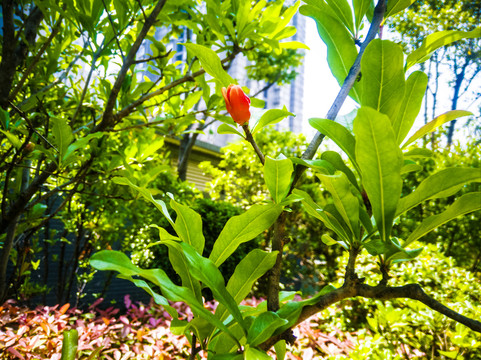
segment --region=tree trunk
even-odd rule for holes
[[[462,67],[460,72],[456,74],[456,78],[453,95],[452,102],[451,110],[456,110],[460,91],[462,83],[465,77],[465,73],[470,61],[467,57],[464,64]],[[453,137],[456,121],[457,120],[453,120],[450,124],[448,129],[447,140],[447,146],[449,147],[452,145]]]

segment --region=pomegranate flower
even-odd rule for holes
[[[251,116],[250,111],[250,98],[247,96],[239,85],[229,85],[227,89],[222,87],[222,93],[225,100],[227,110],[232,117],[235,122],[241,126],[247,124]]]

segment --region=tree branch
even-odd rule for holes
[[[355,82],[360,71],[360,61],[367,46],[375,37],[379,30],[380,25],[383,19],[386,7],[386,0],[379,0],[376,6],[370,28],[366,37],[360,48],[359,53],[346,78],[333,104],[327,114],[326,118],[334,120],[347,97]],[[325,136],[318,131],[302,156],[303,159],[312,159]],[[269,280],[270,286],[280,280],[280,269],[282,265],[282,261],[277,261],[270,273]],[[277,234],[275,230],[274,233],[272,247],[279,251],[280,256],[282,256],[283,250],[283,243],[278,240],[283,238],[282,234]],[[295,171],[293,181],[291,185],[291,190],[294,189],[297,182],[306,168],[298,165]],[[271,308],[269,310],[275,311],[279,304],[275,305],[278,294],[274,296],[274,292],[269,289],[268,294],[273,299],[267,301]],[[285,217],[280,216],[277,220],[274,229],[283,229],[285,225],[280,223],[285,222]]]
[[[114,115],[116,119],[121,119],[127,116],[133,112],[137,107],[141,105],[148,100],[154,97],[158,96],[171,89],[179,85],[187,82],[191,82],[195,81],[195,78],[205,73],[204,68],[192,74],[188,74],[168,84],[157,90],[150,93],[144,95],[137,100],[132,103],[121,110]],[[233,59],[242,50],[238,49],[235,49],[232,54],[223,59],[220,63],[225,63]]]
[[[91,130],[95,132],[103,130],[112,125],[113,125],[115,116],[113,112],[121,87],[130,68],[134,64],[136,55],[140,46],[148,33],[148,32],[155,22],[159,14],[166,2],[166,0],[159,0],[149,16],[146,20],[138,36],[130,49],[120,70],[110,93],[110,95],[107,101],[102,119],[100,123]]]
[[[360,48],[359,52],[334,102],[328,112],[326,116],[327,119],[333,120],[337,117],[338,113],[352,88],[359,74],[361,60],[365,50],[368,45],[376,36],[379,30],[380,25],[383,19],[386,7],[386,0],[379,0],[375,8],[373,17],[370,28],[366,37]],[[326,135],[317,132],[306,150],[302,156],[303,159],[312,159],[317,151],[323,140]],[[302,166],[297,166],[292,188],[299,179],[306,168]]]
[[[265,162],[265,160],[264,155],[258,146],[253,137],[247,124],[243,125],[242,126],[246,136],[246,140],[251,144],[260,160],[263,166]]]
[[[63,16],[60,16],[51,33],[48,39],[42,46],[28,67],[23,74],[22,77],[18,83],[9,96],[9,100],[12,101],[14,100],[23,86],[28,77],[34,69],[36,65],[44,53],[60,30],[63,20]]]

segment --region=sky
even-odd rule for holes
[[[315,22],[313,19],[306,17],[306,39],[305,44],[311,49],[306,51],[305,61],[304,88],[304,97],[303,132],[309,139],[315,132],[308,123],[308,119],[316,117],[321,118],[325,117],[340,88],[336,80],[331,73],[327,63],[327,53],[325,44],[322,41],[318,34]],[[341,115],[347,114],[354,109],[354,102],[348,98],[339,114]]]

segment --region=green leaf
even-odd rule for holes
[[[202,254],[204,248],[205,240],[202,229],[202,220],[200,215],[195,211],[187,206],[180,204],[173,199],[172,198],[170,204],[173,210],[178,214],[174,224],[174,229],[182,241],[183,241],[190,245],[200,254]]]
[[[425,148],[414,148],[404,153],[403,154],[404,158],[421,158],[432,157],[433,155],[433,151],[430,150]]]
[[[362,21],[370,6],[372,2],[372,0],[353,0],[354,13],[355,17],[355,28],[356,32],[358,32],[362,23]]]
[[[297,194],[303,197],[302,201],[304,208],[310,215],[315,217],[323,222],[327,227],[335,232],[342,240],[337,242],[346,249],[348,249],[347,243],[348,245],[351,241],[352,236],[344,228],[339,222],[335,215],[328,211],[323,210],[319,205],[317,205],[307,193],[303,191],[298,189],[294,189],[293,193]]]
[[[139,279],[135,279],[131,277],[124,277],[121,275],[118,276],[130,281],[140,288],[144,290],[152,296],[155,302],[163,307],[169,314],[174,319],[178,319],[178,314],[176,309],[171,306],[166,298],[161,295],[157,293],[143,280]]]
[[[137,266],[133,265],[129,258],[124,253],[117,251],[105,250],[101,251],[93,254],[90,260],[90,265],[98,270],[114,270],[120,273],[125,276],[133,276],[138,274],[140,270]]]
[[[447,122],[454,120],[460,117],[468,116],[473,115],[471,112],[462,110],[451,110],[437,117],[430,122],[425,125],[421,128],[406,141],[402,146],[404,148],[418,139],[429,133],[433,131],[438,127],[442,125]]]
[[[124,177],[115,177],[111,180],[115,183],[121,185],[127,185],[136,191],[141,195],[147,200],[154,204],[157,208],[166,218],[173,227],[175,222],[171,218],[165,203],[161,200],[154,199],[152,195],[148,189],[139,187],[135,185],[128,179]]]
[[[403,175],[410,172],[415,172],[420,171],[424,168],[422,166],[414,162],[409,160],[405,160],[404,163],[403,167],[401,169],[401,174]]]
[[[280,42],[279,45],[281,49],[303,49],[310,50],[310,48],[306,45],[305,44],[298,41],[289,41],[285,42]]]
[[[389,0],[387,4],[386,12],[385,13],[384,18],[386,18],[395,14],[401,11],[411,5],[415,0]]]
[[[225,71],[219,58],[216,52],[207,47],[198,44],[188,43],[180,44],[185,46],[189,52],[190,52],[200,60],[201,65],[207,73],[216,79],[225,87],[235,83],[231,76]]]
[[[253,346],[257,346],[271,337],[275,330],[284,325],[287,324],[288,321],[279,317],[276,313],[269,311],[260,314],[260,315],[255,318],[248,331],[247,340],[247,344]]]
[[[352,194],[350,182],[347,177],[343,172],[337,171],[334,175],[324,175],[320,174],[317,176],[321,179],[322,184],[331,195],[335,206],[345,222],[349,227],[355,238],[358,239],[360,235],[359,218],[359,199]]]
[[[69,146],[73,140],[73,134],[71,129],[66,120],[61,118],[55,117],[51,117],[52,123],[53,124],[52,129],[53,134],[54,138],[54,142],[60,155],[60,159],[63,159],[66,153]]]
[[[248,330],[235,300],[226,289],[224,279],[220,271],[211,260],[203,257],[191,246],[185,242],[181,242],[180,245],[187,260],[189,265],[189,271],[195,278],[211,289],[215,299],[225,306],[236,321],[246,330]]]
[[[327,4],[333,9],[337,16],[353,35],[355,35],[354,26],[352,15],[351,7],[346,0],[326,0]]]
[[[343,126],[331,120],[318,118],[313,118],[309,120],[310,125],[320,132],[328,137],[336,143],[346,154],[350,159],[356,169],[359,171],[359,168],[356,159],[355,151],[356,141],[353,135]]]
[[[0,130],[0,132],[4,134],[13,146],[18,150],[22,145],[22,143],[18,137],[10,132],[6,131]]]
[[[252,347],[247,346],[244,352],[244,360],[272,360],[272,358],[264,352],[255,348],[250,348]]]
[[[232,126],[225,123],[224,123],[220,125],[217,130],[218,134],[232,134],[240,136],[240,137],[244,138],[244,135],[237,130],[233,127]]]
[[[76,150],[80,148],[85,149],[88,145],[89,142],[93,139],[98,139],[103,136],[104,136],[104,133],[98,132],[90,134],[89,134],[77,140],[68,146],[67,150],[63,157],[63,160],[67,160]]]
[[[403,247],[407,247],[409,244],[425,235],[443,224],[460,216],[477,210],[481,209],[481,192],[471,192],[473,193],[468,193],[462,196],[451,205],[443,212],[437,215],[434,215],[427,218],[412,232],[403,245]]]
[[[256,204],[244,213],[240,215],[232,217],[227,222],[215,243],[209,259],[213,261],[216,266],[220,266],[237,248],[240,244],[253,239],[271,226],[276,220],[283,210],[282,206],[274,204],[260,205]]]
[[[274,346],[275,351],[277,360],[283,360],[285,359],[286,351],[286,341],[284,340],[279,340]]]
[[[473,38],[477,38],[481,37],[481,26],[471,31],[448,30],[436,32],[425,37],[424,41],[420,47],[407,56],[406,63],[406,69],[408,69],[412,66],[418,63],[421,63],[429,59],[434,51],[441,47],[445,46],[462,39]]]
[[[196,297],[199,302],[202,302],[202,297],[201,286],[198,280],[192,276],[187,260],[182,250],[175,244],[179,244],[172,240],[164,240],[160,242],[167,246],[169,250],[168,254],[170,263],[175,272],[178,274],[181,279],[183,286],[191,290]]]
[[[314,160],[303,159],[292,157],[290,157],[291,162],[295,164],[301,165],[307,167],[317,170],[324,174],[334,174],[335,170],[336,170],[334,166],[329,162],[325,160],[318,160],[320,159]]]
[[[78,340],[78,333],[77,329],[72,329],[68,330],[64,330],[63,334],[62,349],[61,360],[74,360],[77,358]]]
[[[10,121],[10,116],[8,112],[2,108],[0,108],[0,124],[3,128],[3,129],[7,130],[9,129]]]
[[[175,302],[181,301],[186,303],[192,309],[193,313],[204,318],[212,324],[228,334],[236,343],[240,349],[239,341],[231,332],[217,317],[204,307],[202,303],[198,301],[193,292],[188,288],[176,285],[168,277],[162,269],[152,269],[144,270],[135,266],[125,254],[118,251],[104,250],[94,254],[90,260],[91,266],[98,270],[117,271],[124,277],[140,276],[160,287],[163,295],[168,299]]]
[[[371,203],[376,224],[383,241],[389,239],[398,201],[402,188],[402,181],[400,173],[403,162],[401,151],[397,144],[395,135],[388,117],[368,107],[361,107],[358,111],[354,124],[354,131],[356,138],[356,158],[361,170],[362,182]]]
[[[400,108],[396,115],[392,118],[393,128],[396,135],[398,144],[401,144],[411,129],[418,114],[422,103],[428,82],[428,78],[426,74],[420,71],[416,71],[411,74],[407,80],[403,100]]]
[[[340,154],[334,151],[324,151],[321,155],[321,159],[327,161],[333,165],[338,170],[343,172],[347,177],[353,186],[360,190],[356,177],[349,167],[345,164]]]
[[[361,76],[360,85],[362,89],[361,102],[361,106],[368,106],[386,115],[393,120],[399,110],[403,100],[405,85],[402,48],[398,45],[390,41],[386,40],[375,39],[367,46],[361,61]]]
[[[356,58],[358,53],[352,37],[350,33],[346,28],[337,18],[330,15],[328,10],[327,12],[320,2],[316,5],[322,6],[304,5],[300,7],[300,14],[313,18],[316,22],[319,35],[327,47],[327,56],[329,67],[332,73],[340,85],[343,84]],[[358,86],[356,83],[351,91],[350,95],[355,101],[359,102]],[[326,8],[328,6],[324,4]]]
[[[400,215],[423,202],[429,199],[444,197],[452,195],[456,192],[464,185],[471,182],[481,182],[481,169],[477,168],[446,168],[428,177],[420,183],[414,192],[400,199],[396,212],[396,216]]]
[[[323,234],[321,237],[321,240],[325,245],[330,246],[338,244],[338,242],[337,241],[327,234]]]
[[[255,125],[251,133],[254,134],[261,130],[265,126],[278,123],[284,119],[289,116],[295,116],[293,113],[289,112],[284,105],[283,109],[271,109],[266,111]]]
[[[266,155],[264,167],[264,179],[267,187],[275,203],[278,204],[282,202],[287,195],[291,184],[291,176],[294,169],[292,163],[289,159],[280,156],[278,159],[274,159]]]
[[[250,292],[254,283],[263,275],[274,266],[277,255],[277,251],[269,253],[259,249],[255,249],[242,259],[236,267],[234,273],[229,280],[226,287],[228,292],[231,294],[237,304],[239,304]],[[224,321],[228,314],[227,310],[221,303],[217,308],[215,313],[218,318]]]

